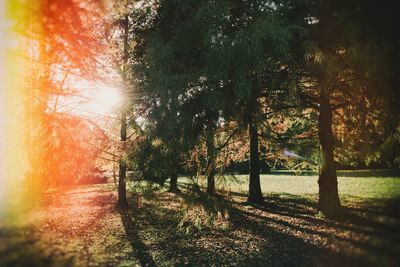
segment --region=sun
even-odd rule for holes
[[[121,106],[123,101],[123,97],[121,91],[121,89],[115,86],[106,84],[103,84],[96,87],[93,93],[89,98],[90,99],[87,108],[90,112],[98,114],[104,114],[109,115],[116,112]]]
[[[122,102],[122,97],[119,88],[111,86],[104,85],[100,87],[99,88],[97,98],[96,100],[100,103],[106,106],[113,108],[118,107]]]
[[[73,80],[73,87],[76,93],[75,94],[67,95],[66,97],[54,98],[51,107],[59,112],[64,112],[73,114],[77,116],[94,118],[105,117],[114,117],[118,115],[126,98],[123,93],[123,87],[118,83],[110,83],[94,82],[86,80]]]

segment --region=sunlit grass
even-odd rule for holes
[[[338,179],[339,193],[341,197],[390,199],[393,198],[400,198],[400,177],[339,177]],[[264,194],[271,194],[282,193],[306,196],[313,196],[318,194],[318,176],[302,176],[280,175],[261,175],[261,187]],[[232,176],[217,177],[217,188],[224,188],[233,192],[246,194],[248,190],[248,175],[236,175]],[[181,182],[189,182],[189,178],[183,178]],[[205,181],[201,180],[202,185],[205,185]]]

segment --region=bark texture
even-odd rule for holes
[[[260,184],[259,165],[258,141],[257,125],[253,118],[250,118],[249,123],[249,127],[250,149],[250,166],[249,189],[248,202],[258,204],[262,204],[264,201],[262,193]]]
[[[176,169],[171,173],[170,182],[170,187],[169,191],[171,192],[175,192],[179,191],[178,186],[177,188],[178,173]]]
[[[120,160],[119,167],[119,173],[118,192],[118,199],[117,206],[120,208],[127,208],[128,206],[128,204],[126,194],[126,181],[125,183],[126,177],[126,165],[124,161],[122,160]]]
[[[321,97],[318,120],[319,132],[319,137],[322,153],[322,164],[318,180],[319,190],[319,200],[318,204],[320,211],[329,217],[338,217],[341,213],[341,209],[338,192],[338,184],[337,180],[336,167],[334,159],[334,139],[332,129],[332,109],[330,105],[328,97]]]

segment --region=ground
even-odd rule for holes
[[[114,184],[73,187],[54,190],[46,194],[41,208],[25,216],[23,221],[14,225],[3,225],[0,229],[0,266],[210,266],[378,266],[399,266],[400,240],[400,178],[360,178],[342,177],[338,184],[346,185],[341,196],[346,210],[346,217],[337,221],[326,219],[316,210],[315,177],[262,176],[266,200],[264,206],[252,206],[245,203],[246,197],[242,192],[245,187],[244,177],[228,178],[238,181],[230,188],[235,193],[220,192],[224,197],[210,197],[199,189],[190,185],[189,179],[181,179],[182,192],[174,194],[160,187],[129,185],[131,209],[124,211],[115,209],[116,192]],[[227,183],[220,179],[220,187]]]

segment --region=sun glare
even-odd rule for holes
[[[122,102],[122,97],[121,92],[119,88],[111,85],[101,85],[96,88],[92,96],[91,96],[87,107],[90,112],[98,114],[106,114],[108,115],[115,112],[120,106]]]

